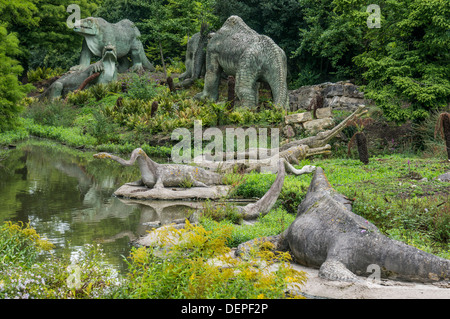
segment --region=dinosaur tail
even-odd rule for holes
[[[141,51],[140,49],[140,59],[142,62],[142,66],[146,69],[152,72],[155,72],[156,70],[153,65],[148,59],[143,48],[143,46]]]
[[[284,183],[285,173],[284,159],[280,159],[278,163],[278,172],[277,177],[271,187],[264,196],[259,199],[256,203],[249,204],[242,208],[243,219],[247,220],[255,219],[259,216],[262,216],[268,213],[275,203],[279,196]]]
[[[380,235],[377,239],[381,245],[373,246],[374,251],[378,248],[379,252],[373,251],[372,254],[375,258],[374,264],[379,266],[382,275],[392,277],[396,277],[400,279],[427,282],[443,280],[449,280],[450,276],[450,260],[445,259],[423,251],[406,244]]]

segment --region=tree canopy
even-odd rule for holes
[[[212,29],[218,29],[230,15],[238,15],[253,29],[272,38],[286,53],[288,60],[289,80],[291,88],[328,81],[351,80],[362,87],[368,97],[380,106],[387,118],[399,122],[410,120],[422,121],[431,111],[443,109],[448,106],[450,94],[450,34],[450,7],[447,0],[379,0],[380,28],[370,28],[367,22],[370,13],[367,9],[372,1],[366,0],[182,0],[22,0],[18,1],[0,0],[1,41],[0,46],[2,77],[0,81],[1,99],[3,118],[20,111],[16,105],[28,88],[22,87],[19,81],[26,71],[40,67],[61,68],[65,70],[78,63],[82,37],[71,30],[66,23],[68,16],[67,5],[78,4],[81,9],[81,18],[92,16],[101,17],[112,23],[125,19],[133,21],[140,30],[147,56],[153,62],[159,63],[161,50],[166,58],[183,60],[187,39],[200,30],[201,22],[207,22]]]

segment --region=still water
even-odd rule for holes
[[[124,258],[128,255],[131,248],[130,241],[146,234],[149,229],[145,224],[152,221],[160,221],[164,224],[176,219],[185,217],[190,209],[198,207],[199,203],[184,201],[175,202],[126,200],[113,196],[114,191],[124,183],[138,180],[140,175],[137,166],[125,167],[113,161],[94,159],[93,152],[83,152],[46,140],[31,139],[16,145],[16,149],[0,150],[0,222],[7,221],[30,223],[42,237],[46,238],[56,246],[55,251],[76,254],[86,244],[100,243],[106,255],[107,262],[121,271],[127,270]]]

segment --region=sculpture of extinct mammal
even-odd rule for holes
[[[322,168],[317,168],[305,198],[299,206],[296,218],[287,230],[281,235],[280,249],[290,249],[296,261],[307,266],[320,267],[319,276],[332,280],[353,281],[357,280],[356,274],[362,274],[371,273],[375,267],[379,267],[381,276],[406,280],[426,282],[450,279],[450,260],[441,258],[387,237],[380,233],[376,226],[351,211],[351,206],[348,200],[332,188],[326,177]]]
[[[101,83],[108,83],[115,80],[117,76],[117,59],[115,47],[110,44],[103,49],[102,58],[101,60],[93,64],[82,70],[67,73],[54,82],[44,93],[39,96],[39,99],[47,98],[52,99],[65,95],[70,92],[78,89],[86,79],[96,73],[100,73],[96,79],[89,83],[89,85]]]
[[[119,63],[119,72],[123,72],[128,69],[128,62],[127,58],[130,53],[132,64],[131,71],[142,71],[146,69],[150,71],[155,71],[154,67],[148,60],[145,54],[142,43],[139,39],[140,33],[136,26],[129,20],[125,19],[113,24],[108,22],[101,18],[90,17],[76,21],[75,25],[73,30],[84,37],[79,65],[72,67],[73,70],[82,70],[89,66],[90,62],[92,56],[101,56],[104,48],[108,45],[113,45],[116,49],[117,58]]]
[[[196,95],[197,99],[209,98],[213,100],[218,100],[218,89],[222,71],[235,77],[236,81],[235,87],[236,94],[244,107],[256,107],[258,103],[257,98],[257,82],[267,82],[271,87],[274,104],[287,108],[289,104],[286,78],[287,72],[287,62],[285,53],[273,40],[266,36],[260,35],[246,25],[239,16],[230,16],[216,33],[210,33],[206,51],[206,69],[204,91]]]

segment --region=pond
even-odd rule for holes
[[[16,145],[14,149],[0,150],[0,223],[7,221],[30,223],[42,237],[47,239],[55,245],[55,252],[67,252],[74,255],[86,244],[100,243],[106,255],[106,261],[122,272],[126,270],[124,257],[128,256],[131,248],[130,242],[147,233],[151,228],[145,224],[154,221],[160,221],[164,224],[186,216],[192,208],[197,207],[201,203],[186,201],[140,201],[117,198],[113,194],[116,189],[125,183],[138,180],[140,176],[137,166],[125,167],[113,161],[93,159],[93,152],[81,151],[50,141],[37,139],[30,139]]]

